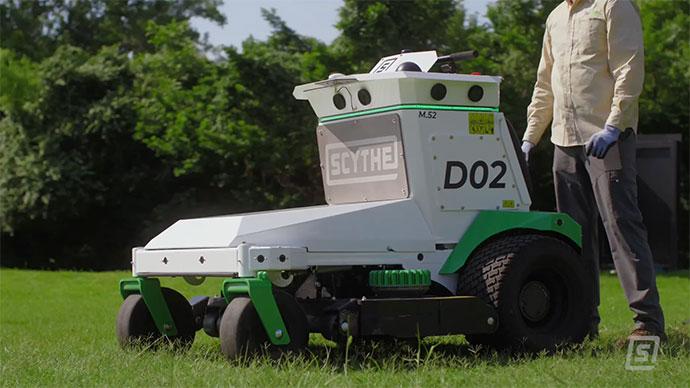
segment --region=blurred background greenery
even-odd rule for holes
[[[132,2],[103,0],[1,0],[0,5],[0,213],[2,224],[2,265],[15,267],[100,269],[127,268],[131,246],[142,245],[169,224],[182,217],[203,216],[324,203],[315,137],[316,119],[308,105],[291,97],[294,85],[326,78],[330,72],[366,72],[379,58],[406,49],[420,50],[435,49],[442,54],[476,48],[481,57],[460,65],[460,71],[503,76],[501,108],[520,133],[525,129],[525,113],[534,83],[546,17],[560,0],[499,0],[488,6],[486,24],[466,14],[461,0],[373,1],[346,0],[339,12],[339,36],[330,45],[297,33],[272,10],[262,10],[273,31],[264,42],[249,37],[240,48],[214,47],[189,25],[193,16],[225,24],[225,17],[219,10],[222,0],[141,0]],[[690,5],[689,1],[638,0],[644,29],[646,56],[645,89],[640,102],[640,133],[682,133],[680,235],[688,237],[688,147],[690,63]],[[530,161],[535,188],[534,209],[554,209],[550,167],[553,146],[545,140]],[[681,260],[687,263],[688,239],[680,236]]]

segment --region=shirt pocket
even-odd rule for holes
[[[607,30],[606,21],[603,17],[595,16],[590,16],[582,19],[579,28],[579,38],[578,53],[585,55],[592,55],[605,52],[607,48]]]

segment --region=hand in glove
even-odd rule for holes
[[[620,135],[621,131],[617,128],[607,124],[604,129],[594,134],[587,143],[585,147],[587,156],[592,155],[597,158],[603,159],[609,150],[617,141]]]
[[[529,153],[531,150],[535,145],[532,143],[528,141],[523,141],[521,148],[522,151],[524,155],[525,161],[528,162],[529,158]]]

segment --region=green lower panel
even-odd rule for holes
[[[581,247],[581,227],[568,214],[548,212],[487,211],[481,211],[467,230],[451,253],[441,270],[439,274],[453,274],[463,267],[467,260],[477,247],[488,239],[501,233],[513,230],[520,230],[533,231],[558,235]]]

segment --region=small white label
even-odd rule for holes
[[[411,62],[417,64],[422,72],[427,72],[436,62],[438,57],[436,51],[425,51],[423,52],[416,52],[394,55],[382,58],[379,61],[371,70],[370,73],[375,73],[392,72],[396,71],[397,67],[404,62]]]

